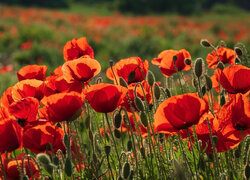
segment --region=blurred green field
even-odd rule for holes
[[[228,13],[224,13],[218,8],[210,12],[191,16],[190,17],[177,15],[155,15],[139,16],[123,15],[113,10],[109,10],[107,6],[94,6],[88,7],[81,4],[72,4],[69,9],[56,9],[52,10],[39,8],[29,8],[14,6],[8,6],[0,5],[0,67],[4,67],[10,64],[14,67],[8,73],[2,72],[0,76],[0,94],[17,80],[14,73],[23,66],[29,64],[46,64],[49,68],[49,72],[64,62],[62,53],[63,47],[67,41],[84,36],[87,37],[90,46],[94,49],[95,57],[102,65],[103,76],[109,65],[109,60],[117,61],[123,58],[138,56],[149,61],[165,49],[188,49],[194,61],[198,57],[206,58],[206,55],[212,50],[202,48],[199,43],[200,39],[204,38],[209,40],[216,45],[221,41],[225,41],[228,47],[233,48],[235,44],[240,42],[245,44],[248,49],[250,44],[250,24],[249,13],[238,11],[237,16]],[[162,77],[157,68],[150,64],[150,69],[155,72],[157,78]]]

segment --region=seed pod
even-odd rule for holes
[[[206,47],[211,47],[211,43],[206,39],[201,39],[200,43],[202,46],[208,48]]]
[[[130,164],[127,162],[126,162],[123,167],[123,176],[126,180],[129,176],[130,174]]]
[[[238,56],[242,56],[243,54],[243,52],[241,48],[237,47],[235,47],[234,50]]]
[[[147,128],[148,126],[148,120],[145,112],[141,112],[140,115],[141,122],[143,125],[143,126]]]
[[[145,109],[143,101],[138,97],[136,96],[134,100],[135,100],[135,104],[138,110],[140,111],[144,111]]]
[[[119,82],[121,86],[128,88],[128,85],[126,81],[121,77],[119,77]]]
[[[120,128],[121,124],[122,118],[120,113],[117,113],[114,118],[114,125],[116,128]]]
[[[177,60],[179,58],[175,55],[174,54],[173,58],[174,64]]]
[[[208,91],[210,91],[212,88],[212,82],[211,78],[207,75],[205,75],[206,85]]]
[[[132,149],[132,141],[130,139],[127,143],[127,151],[131,151]]]
[[[154,83],[154,94],[156,99],[159,100],[161,92],[160,89],[159,85],[156,83]]]
[[[110,154],[111,148],[110,146],[106,146],[104,147],[105,153],[107,156]]]
[[[165,90],[166,94],[168,97],[168,98],[171,97],[171,94],[169,89],[167,87]]]
[[[186,58],[184,61],[186,65],[191,65],[192,62],[191,59]]]
[[[47,165],[51,163],[50,157],[46,154],[42,153],[38,153],[40,154],[37,154],[36,159],[41,163],[44,165]]]
[[[121,132],[117,129],[115,129],[114,132],[115,137],[119,139],[121,138]]]
[[[214,142],[215,146],[218,141],[218,137],[214,135],[213,137],[212,135],[212,141]]]
[[[129,75],[128,76],[128,81],[129,83],[133,82],[133,81],[135,78],[135,71],[131,71]]]
[[[154,86],[153,85],[155,81],[155,77],[154,74],[150,71],[148,71],[147,78],[148,82],[150,86]]]
[[[73,171],[72,170],[72,166],[70,158],[66,158],[65,163],[64,170],[65,172],[68,177],[71,177]]]
[[[206,87],[204,85],[201,89],[202,95],[203,97],[206,93]]]
[[[221,69],[222,70],[223,70],[225,66],[224,65],[221,61],[217,64],[217,68]]]
[[[203,70],[203,62],[202,58],[198,58],[195,62],[195,68],[194,66],[195,70],[194,68],[195,75],[199,78],[202,74]]]

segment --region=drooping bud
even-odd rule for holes
[[[173,59],[174,63],[177,61],[178,57],[176,56],[177,55],[173,56]]]
[[[138,110],[140,111],[144,111],[145,109],[143,101],[138,97],[136,96],[134,100],[135,102],[135,104]]]
[[[129,84],[131,81],[132,83],[135,78],[135,71],[131,71],[129,75],[128,76],[128,80]]]
[[[148,127],[148,122],[147,118],[146,113],[142,111],[140,114],[141,123],[142,123],[144,127]]]
[[[51,163],[50,157],[46,154],[42,153],[38,153],[40,154],[37,154],[36,159],[41,163],[44,165],[47,165]]]
[[[192,62],[191,59],[186,58],[184,61],[186,65],[191,65]]]
[[[243,54],[243,52],[241,48],[239,47],[235,47],[234,50],[238,56],[242,56]]]
[[[120,113],[117,113],[114,118],[114,124],[115,128],[120,128],[121,124],[122,118]]]
[[[66,158],[65,163],[64,169],[65,173],[68,177],[71,177],[72,173],[73,173],[72,168],[72,164],[70,158]]]
[[[195,70],[194,68],[195,75],[199,78],[202,74],[203,70],[203,59],[202,58],[198,58],[195,62],[195,68],[194,66]]]
[[[223,70],[225,66],[224,65],[221,61],[217,64],[217,68],[221,69],[222,70]]]
[[[155,77],[154,74],[150,71],[148,71],[147,78],[148,82],[150,86],[154,86],[153,85],[155,81]]]
[[[118,129],[114,129],[114,134],[116,138],[120,139],[121,137],[121,133]]]
[[[127,143],[127,151],[131,151],[132,149],[132,141],[130,139]]]
[[[160,89],[159,85],[156,83],[154,83],[154,94],[156,99],[159,100],[161,92]]]
[[[105,153],[107,156],[110,154],[111,148],[110,146],[106,146],[104,147]]]
[[[200,44],[204,47],[209,48],[207,47],[211,47],[211,43],[206,39],[201,39]]]
[[[121,86],[128,88],[128,85],[126,81],[121,77],[119,77],[119,82]]]
[[[123,176],[126,180],[129,176],[130,174],[130,164],[127,162],[126,162],[123,167]]]
[[[212,88],[212,82],[211,78],[207,75],[205,75],[206,85],[208,91],[210,91]]]

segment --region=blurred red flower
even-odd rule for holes
[[[148,62],[146,59],[144,63],[140,57],[130,57],[130,58],[119,60],[112,68],[113,68],[114,74],[113,74],[112,70],[110,66],[106,71],[106,75],[109,79],[114,81],[115,83],[115,78],[116,76],[117,80],[118,81],[119,81],[119,77],[122,77],[127,83],[140,82],[144,80],[147,74],[149,66]],[[129,75],[133,70],[135,73],[134,79],[130,81],[129,81],[128,77]],[[115,77],[113,75],[115,74]]]
[[[1,67],[0,70],[0,74],[5,74],[5,73],[13,71],[13,65],[9,64],[9,65]]]
[[[21,49],[24,50],[29,50],[32,46],[32,42],[31,41],[27,41],[21,44]]]
[[[21,81],[27,79],[33,79],[42,80],[42,82],[45,78],[46,72],[48,68],[46,67],[48,66],[43,65],[39,66],[41,65],[28,65],[23,67],[17,72],[17,74],[18,80]]]
[[[88,101],[91,107],[97,112],[103,113],[112,112],[118,107],[127,90],[126,88],[118,85],[114,85],[105,83],[99,83],[101,84],[97,84],[90,86],[85,94]]]
[[[208,54],[206,60],[209,68],[215,68],[220,61],[224,63],[225,64],[234,64],[235,62],[236,54],[234,50],[220,46],[216,51],[212,51],[212,52]],[[218,58],[219,55],[219,60]],[[217,54],[215,53],[217,52]]]
[[[94,52],[92,48],[89,45],[87,41],[86,37],[82,37],[78,39],[76,38],[75,37],[72,41],[68,41],[65,45],[63,51],[63,53],[65,61],[69,61],[72,60],[77,59],[85,55],[87,55],[91,58],[94,58]]]
[[[160,53],[157,58],[153,59],[152,59],[151,63],[154,65],[160,66],[159,67],[164,76],[169,77],[173,74],[176,73],[176,68],[177,70],[178,71],[189,71],[187,70],[191,69],[191,65],[192,64],[188,65],[185,63],[185,59],[191,59],[191,55],[190,54],[187,50],[183,49],[179,50],[179,51],[169,49],[171,50],[165,50]],[[177,58],[177,59],[174,63],[173,57],[176,56]]]
[[[186,94],[173,96],[162,102],[157,109],[154,118],[154,124],[156,129],[161,133],[169,133],[176,132],[182,129],[185,129],[193,125],[198,123],[203,114],[207,112],[208,110],[208,106],[206,102],[202,99],[198,97],[199,96],[195,93],[188,93]]]

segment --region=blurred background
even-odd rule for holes
[[[207,39],[215,45],[222,44],[232,48],[239,43],[244,43],[247,49],[250,50],[250,0],[244,0],[135,0],[44,0],[0,0],[0,82],[6,86],[13,84],[16,78],[13,74],[21,67],[28,64],[45,64],[49,66],[49,72],[58,66],[64,63],[62,51],[66,42],[75,38],[86,37],[90,45],[94,50],[96,59],[102,64],[103,74],[109,65],[109,60],[117,61],[121,59],[134,56],[138,56],[149,61],[156,56],[162,51],[168,49],[187,49],[190,53],[194,61],[198,56],[206,59],[206,55],[212,50],[201,47],[199,43],[201,39]],[[156,76],[162,76],[154,65],[150,65],[150,69],[156,72]],[[0,89],[0,94],[4,88]]]

